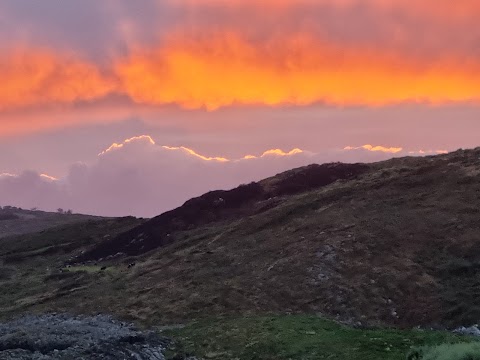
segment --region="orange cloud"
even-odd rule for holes
[[[101,72],[95,64],[85,62],[72,55],[59,54],[52,51],[30,49],[26,50],[13,50],[0,55],[0,76],[2,80],[2,86],[0,86],[0,110],[42,105],[61,104],[71,104],[76,102],[97,100],[110,94],[116,90],[114,81]]]
[[[350,146],[345,147],[344,150],[350,151],[351,150],[359,150],[361,149],[373,152],[377,152],[390,153],[395,154],[400,152],[404,149],[400,147],[393,147],[375,146],[368,144],[362,146],[358,147],[354,147]]]
[[[140,135],[142,136],[137,136],[126,139],[121,143],[113,143],[110,147],[98,154],[98,156],[101,156],[113,150],[122,148],[126,145],[133,142],[142,141],[146,141],[150,144],[152,145],[156,145],[156,144],[152,137],[148,135]]]
[[[181,147],[162,146],[163,149],[172,150],[180,150],[185,152],[195,157],[205,161],[230,162],[228,161],[231,161],[223,157],[209,157],[201,155],[197,153],[193,150],[189,148],[181,146]]]
[[[320,102],[336,105],[361,105],[378,106],[406,102],[446,103],[480,101],[480,65],[468,60],[459,61],[454,58],[443,58],[431,64],[422,63],[421,59],[406,58],[387,50],[342,47],[301,33],[262,44],[250,41],[239,33],[227,32],[196,39],[173,37],[164,47],[134,51],[128,58],[116,59],[110,69],[103,71],[94,64],[52,53],[31,51],[0,58],[0,75],[3,81],[0,91],[0,110],[19,109],[29,107],[99,101],[115,94],[122,94],[135,103],[156,106],[174,103],[186,108],[204,108],[211,110],[233,105],[264,105],[275,106],[287,104],[304,105]]]
[[[121,149],[129,144],[137,142],[144,142],[151,146],[158,146],[162,149],[169,151],[181,151],[186,154],[205,161],[222,162],[220,163],[233,162],[244,160],[250,160],[262,158],[269,156],[277,156],[286,157],[305,153],[304,151],[298,148],[293,149],[288,152],[286,152],[280,149],[272,149],[265,151],[261,156],[247,155],[240,159],[234,159],[234,160],[223,157],[211,157],[200,154],[190,148],[183,146],[163,146],[157,145],[153,138],[148,135],[142,135],[129,138],[120,143],[114,143],[105,150],[98,154],[99,157],[113,151]]]
[[[252,155],[248,155],[244,156],[241,160],[248,160],[262,158],[269,156],[281,156],[279,157],[291,156],[304,153],[304,151],[298,148],[295,148],[288,152],[284,152],[283,150],[279,149],[272,149],[265,151],[262,155],[258,156]]]
[[[284,152],[283,150],[279,149],[273,149],[265,151],[261,156],[247,155],[239,160],[251,160],[260,158],[265,157],[271,155],[276,156],[280,156],[284,157],[287,156],[291,156],[304,153],[301,149],[296,148],[288,152]],[[169,150],[181,150],[193,156],[206,161],[228,162],[233,161],[239,161],[237,160],[233,160],[222,157],[208,157],[197,153],[193,150],[184,146],[178,147],[162,146],[162,148]]]
[[[426,150],[406,151],[401,147],[393,147],[375,146],[368,144],[362,146],[356,147],[350,146],[344,147],[344,151],[361,150],[365,150],[371,152],[379,152],[389,154],[397,154],[403,152],[404,154],[413,155],[417,156],[420,155],[447,154],[449,150]]]
[[[73,49],[69,52],[28,48],[5,51],[0,56],[0,75],[2,79],[0,90],[0,111],[104,101],[114,95],[119,95],[136,105],[158,106],[175,104],[188,109],[201,108],[212,110],[233,105],[305,105],[319,102],[341,106],[356,105],[379,106],[408,102],[441,104],[455,102],[480,102],[480,62],[474,48],[477,41],[476,14],[480,13],[480,3],[476,0],[424,0],[413,3],[395,0],[169,0],[169,7],[179,8],[184,15],[173,27],[157,28],[161,40],[139,43],[126,23],[140,30],[142,24],[130,24],[127,20],[119,29],[126,27],[124,39],[128,44],[128,51],[107,53],[101,65],[80,57],[81,49]],[[339,30],[326,16],[317,21],[310,15],[329,11],[339,23],[351,21],[353,29],[362,29],[357,33],[348,26]],[[213,14],[218,21],[214,27],[208,21]],[[370,18],[376,18],[375,23],[368,28]],[[472,32],[465,32],[466,24],[470,24]],[[364,9],[356,15],[353,9]]]
[[[117,64],[116,71],[122,84],[122,90],[136,102],[155,105],[175,103],[187,108],[203,107],[211,110],[235,104],[252,105],[256,104],[273,105],[291,104],[302,105],[318,102],[340,105],[362,104],[376,106],[405,102],[427,102],[434,103],[476,101],[480,100],[480,67],[472,63],[456,64],[454,59],[443,59],[429,65],[414,59],[403,58],[387,51],[351,47],[347,48],[313,38],[305,34],[298,34],[262,45],[249,41],[238,33],[222,33],[194,40],[175,38],[165,47],[157,50],[147,50],[133,54],[130,58]]]
[[[270,156],[268,155],[283,156],[290,156],[298,154],[302,154],[304,151],[298,148],[295,148],[288,152],[284,152],[283,150],[279,149],[273,149],[265,151],[261,156],[261,157]]]

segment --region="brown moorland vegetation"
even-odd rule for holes
[[[480,149],[422,158],[401,158],[368,165],[350,165],[334,164],[296,169],[231,192],[214,192],[189,201],[183,207],[145,222],[134,218],[92,221],[50,230],[41,234],[2,239],[0,286],[0,315],[5,317],[24,311],[64,311],[84,313],[110,312],[146,324],[177,322],[210,316],[276,313],[313,313],[360,325],[387,325],[410,327],[418,325],[441,326],[469,325],[480,319],[480,308],[477,301],[480,291]],[[313,169],[322,169],[324,181],[309,181]]]

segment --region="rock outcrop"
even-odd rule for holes
[[[147,332],[136,329],[133,325],[118,321],[108,316],[102,315],[91,317],[75,317],[68,315],[54,315],[28,316],[6,323],[0,324],[0,360],[50,360],[95,359],[113,360],[124,359],[147,360],[165,360],[163,353],[170,340],[161,337],[153,332]]]

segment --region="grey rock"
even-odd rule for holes
[[[29,315],[7,323],[0,323],[0,360],[59,360],[76,359],[111,360],[124,359],[147,360],[164,360],[165,358],[163,354],[170,341],[150,331],[140,331],[130,324],[118,321],[109,316],[99,315],[91,317],[81,316],[72,316],[64,314],[53,314],[38,316]]]
[[[467,335],[473,336],[480,337],[480,330],[478,326],[479,325],[474,325],[467,328],[462,326],[454,330],[453,332],[458,334]]]

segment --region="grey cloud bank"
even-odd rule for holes
[[[220,158],[211,160],[186,148],[169,149],[155,143],[149,136],[141,136],[111,147],[109,151],[99,155],[96,161],[91,164],[74,164],[65,178],[55,180],[31,171],[14,176],[7,174],[0,175],[0,193],[1,205],[10,205],[25,208],[37,207],[41,209],[54,211],[58,208],[71,209],[75,212],[108,216],[123,216],[130,215],[150,217],[179,206],[187,200],[211,190],[232,188],[241,184],[259,180],[289,169],[314,163],[322,163],[335,161],[350,162],[372,162],[396,156],[412,155],[407,150],[391,148],[361,146],[327,151],[318,154],[297,150],[288,155],[279,151],[271,151],[259,156],[226,161]]]

